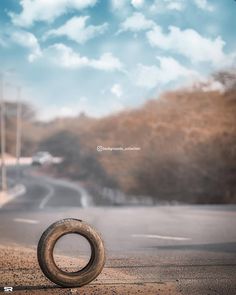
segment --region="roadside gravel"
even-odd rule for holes
[[[100,276],[94,281],[88,285],[80,288],[61,288],[50,282],[42,273],[38,265],[36,253],[36,249],[27,248],[17,245],[13,245],[11,246],[0,246],[0,292],[6,293],[4,291],[4,287],[9,286],[13,287],[13,292],[10,294],[33,294],[67,295],[71,294],[90,295],[100,295],[118,294],[127,295],[131,294],[166,295],[173,295],[182,294],[176,290],[176,282],[144,282],[133,275],[121,269],[117,269],[110,267],[105,267]],[[58,258],[62,264],[66,261],[67,265],[74,265],[76,259],[63,256],[59,256]]]

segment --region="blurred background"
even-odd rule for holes
[[[22,103],[22,115],[21,119],[22,129],[22,157],[30,157],[40,151],[46,151],[55,157],[62,158],[58,163],[54,163],[48,159],[43,160],[32,158],[40,171],[55,177],[69,179],[74,182],[78,182],[91,193],[93,205],[140,204],[159,204],[165,202],[173,202],[203,204],[236,203],[236,197],[236,71],[223,71],[213,75],[214,82],[223,86],[223,91],[212,91],[206,83],[163,93],[162,95],[151,99],[140,107],[125,110],[100,118],[95,118],[83,113],[73,117],[59,117],[47,122],[37,120],[33,105],[26,103]],[[11,102],[6,102],[6,149],[7,157],[14,157],[16,153],[16,141],[17,119],[13,114],[17,112],[17,103]],[[99,146],[104,147],[102,151],[96,150]],[[130,150],[120,150],[124,148],[130,147]],[[109,151],[105,148],[115,148]],[[41,157],[45,156],[43,152]]]
[[[208,1],[145,1],[141,0],[125,1],[77,1],[54,3],[9,0],[1,2],[0,22],[1,120],[1,139],[2,157],[15,159],[19,165],[21,157],[28,158],[20,163],[33,163],[40,172],[58,178],[65,178],[79,184],[89,193],[91,204],[98,205],[153,204],[174,203],[208,204],[236,203],[236,98],[235,41],[233,32],[235,1],[212,3]],[[3,191],[7,179],[3,166]]]

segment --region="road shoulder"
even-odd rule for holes
[[[36,249],[26,248],[16,245],[12,246],[0,246],[0,272],[1,282],[0,291],[3,291],[6,286],[13,287],[14,294],[56,294],[60,295],[65,294],[78,294],[82,295],[97,294],[134,294],[165,295],[163,294],[177,295],[182,293],[177,291],[177,282],[143,282],[139,278],[120,269],[118,270],[111,267],[105,268],[99,277],[94,281],[88,285],[80,288],[61,288],[55,285],[45,278],[38,265],[36,253]],[[67,263],[72,263],[75,258],[69,258],[64,256],[60,256],[61,261],[66,260]]]
[[[15,186],[11,188],[6,192],[1,191],[0,194],[0,208],[2,207],[17,197],[23,195],[26,191],[26,189],[24,185],[22,184],[16,184]]]

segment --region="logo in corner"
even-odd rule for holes
[[[4,287],[4,292],[13,292],[13,287]]]

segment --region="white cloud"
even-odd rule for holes
[[[29,49],[30,51],[28,58],[29,61],[32,62],[43,54],[42,53],[40,46],[36,37],[32,33],[21,30],[19,30],[11,33],[10,37],[11,41],[21,46]]]
[[[184,8],[184,4],[180,2],[176,2],[174,1],[167,4],[167,9],[171,10],[182,11]]]
[[[133,7],[137,8],[141,8],[144,4],[144,0],[131,0],[131,5],[132,3]]]
[[[150,7],[150,12],[153,13],[164,13],[169,10],[178,11],[182,11],[185,9],[186,5],[186,4],[185,0],[155,0],[153,4]]]
[[[147,33],[147,37],[151,45],[159,48],[165,50],[171,51],[182,55],[190,59],[193,63],[200,62],[210,62],[214,64],[219,64],[224,63],[225,59],[225,55],[223,50],[225,43],[220,36],[214,39],[206,38],[200,35],[196,30],[190,29],[181,30],[177,27],[173,26],[169,27],[169,33],[165,34],[159,26],[157,26],[152,30]]]
[[[112,53],[108,52],[109,53],[104,53],[99,59],[95,60],[90,60],[88,65],[96,69],[107,71],[122,70],[123,65],[122,64],[118,58],[114,56],[113,55]]]
[[[105,23],[101,24],[103,25],[95,26],[92,25],[86,26],[86,23],[89,18],[89,16],[82,16],[80,17],[74,17],[68,20],[65,24],[60,27],[56,29],[50,30],[50,31],[46,33],[45,37],[47,38],[53,36],[67,36],[69,39],[74,41],[80,44],[83,44],[89,40],[99,35],[104,33],[107,29],[109,24]]]
[[[37,115],[38,113],[38,119],[45,121],[49,121],[56,118],[63,117],[75,117],[82,113],[84,113],[89,116],[97,118],[102,117],[108,115],[112,112],[118,112],[125,109],[125,105],[119,100],[108,100],[104,103],[95,103],[87,97],[81,97],[72,101],[74,102],[68,102],[64,105],[58,106],[58,104],[54,105],[48,105],[45,107],[39,105]]]
[[[206,82],[208,83],[204,83],[206,84],[202,86],[202,90],[205,92],[209,92],[216,91],[222,93],[225,91],[225,86],[218,81],[214,80],[215,79],[211,79]]]
[[[109,71],[122,70],[122,64],[119,59],[115,57],[112,53],[108,52],[103,54],[99,59],[89,59],[88,57],[82,56],[71,48],[63,44],[59,43],[51,46],[45,50],[44,55],[47,58],[58,66],[70,69],[77,69],[85,67],[90,67],[96,69],[105,71]]]
[[[123,90],[121,85],[117,83],[115,84],[111,87],[111,93],[115,95],[116,97],[120,98],[123,94]]]
[[[91,114],[91,105],[89,102],[87,97],[81,97],[72,103],[68,103],[59,107],[58,105],[54,105],[48,106],[45,108],[40,108],[39,110],[39,114],[38,116],[40,120],[47,121],[57,118],[62,117],[75,117],[79,115],[79,114],[83,112]]]
[[[128,0],[111,0],[112,9],[115,11],[117,10],[126,8],[129,2]]]
[[[132,79],[138,86],[146,88],[151,89],[157,86],[162,86],[167,84],[184,78],[190,80],[191,80],[198,76],[198,75],[195,71],[188,69],[180,64],[179,62],[171,57],[160,57],[158,58],[160,65],[158,66],[154,65],[150,66],[139,64],[136,71],[132,74]]]
[[[142,13],[136,12],[121,23],[119,32],[128,31],[136,32],[151,29],[155,25],[154,21],[147,19]]]
[[[148,6],[145,4],[145,0],[108,0],[110,3],[111,10],[113,14],[115,14],[118,19],[123,20],[129,17],[132,13],[134,9],[137,10],[141,10],[146,8]]]
[[[22,10],[19,14],[11,12],[9,14],[14,24],[19,26],[26,27],[31,26],[34,22],[38,21],[53,22],[55,18],[56,18],[72,10],[81,10],[88,7],[96,5],[97,0],[21,0],[20,5],[22,6]]]
[[[59,43],[58,43],[51,46],[45,50],[44,55],[47,58],[51,61],[55,63],[55,65],[66,68],[75,69],[81,67],[87,66],[89,62],[88,58],[80,56],[80,54],[73,51],[73,49],[63,44]]]
[[[151,6],[150,4],[150,12],[155,13],[164,13],[168,12],[168,10],[176,11],[179,12],[184,10],[187,6],[187,5],[191,4],[195,5],[199,9],[207,11],[211,11],[210,12],[214,10],[214,6],[208,3],[208,0],[195,0],[191,1],[183,0],[155,0]]]
[[[204,10],[209,11],[213,11],[214,9],[214,7],[213,6],[209,4],[207,0],[194,0],[196,6],[201,9]]]
[[[137,9],[142,7],[144,4],[145,0],[110,0],[112,9],[115,12],[123,13],[124,11],[121,10],[130,10],[128,9],[133,7],[132,6]]]

